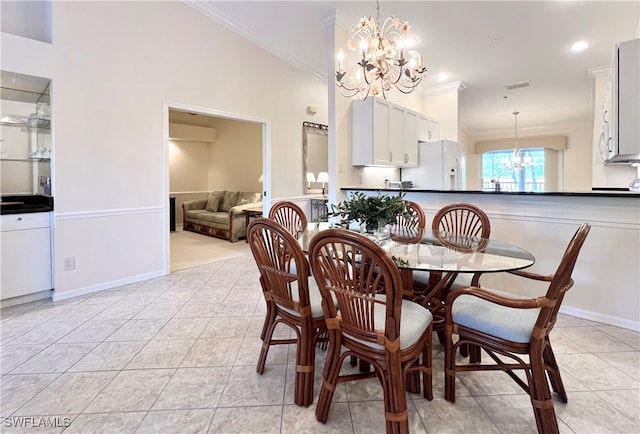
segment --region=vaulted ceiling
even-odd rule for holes
[[[462,81],[466,87],[460,94],[460,123],[473,135],[513,128],[513,109],[519,110],[518,126],[524,129],[581,124],[593,122],[592,79],[589,70],[610,66],[615,44],[636,37],[640,20],[640,3],[635,1],[383,1],[380,5],[381,19],[391,15],[410,22],[412,35],[418,38],[418,48],[429,71],[421,86],[422,92],[444,85],[433,78],[437,72],[449,72],[451,78],[444,83]],[[339,23],[354,24],[363,16],[375,16],[376,3],[369,1],[188,1],[192,6],[247,38],[305,71],[326,80],[333,68],[333,60],[328,57],[327,29],[323,19],[336,13]],[[575,53],[569,49],[577,39],[590,43],[586,51]],[[530,87],[507,91],[504,85],[530,80]]]

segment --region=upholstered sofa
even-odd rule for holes
[[[229,191],[214,191],[209,194],[207,199],[186,201],[182,204],[183,210],[183,229],[230,240],[228,241],[235,242],[242,238],[246,237],[246,215],[242,212],[247,209],[256,210],[262,210],[261,193]]]

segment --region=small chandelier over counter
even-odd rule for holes
[[[353,26],[348,41],[348,48],[352,51],[360,50],[362,55],[355,76],[350,76],[346,84],[344,79],[347,73],[343,68],[344,53],[340,50],[338,57],[336,76],[336,84],[343,96],[350,97],[358,96],[361,100],[365,100],[368,96],[382,95],[386,100],[386,92],[394,88],[405,94],[411,93],[421,81],[426,70],[422,62],[422,57],[417,51],[408,50],[417,41],[409,36],[410,24],[406,21],[401,21],[394,16],[388,17],[381,26],[379,22],[379,1],[376,1],[376,17],[361,18],[358,24]],[[405,59],[405,48],[408,56],[409,60]]]
[[[518,147],[517,138],[517,117],[520,113],[518,111],[514,111],[513,114],[515,118],[514,137],[514,146],[513,155],[511,161],[506,158],[502,159],[501,164],[507,168],[515,170],[524,168],[532,164],[532,158],[529,154],[521,155],[521,152]]]

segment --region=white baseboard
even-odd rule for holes
[[[620,318],[615,316],[607,315],[591,311],[588,311],[567,306],[561,306],[558,312],[564,314],[583,319],[585,319],[619,327],[635,331],[640,331],[640,321],[636,321]]]
[[[52,290],[46,290],[30,294],[14,297],[0,301],[0,308],[8,307],[40,300],[51,298]]]
[[[102,283],[95,285],[62,292],[52,291],[52,298],[53,302],[83,295],[89,294],[100,291],[110,289],[129,284],[147,280],[166,275],[162,270],[133,276],[117,280]]]

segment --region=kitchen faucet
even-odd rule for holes
[[[501,191],[500,178],[500,176],[498,176],[497,179],[492,179],[491,182],[494,183],[494,191],[499,192]]]

